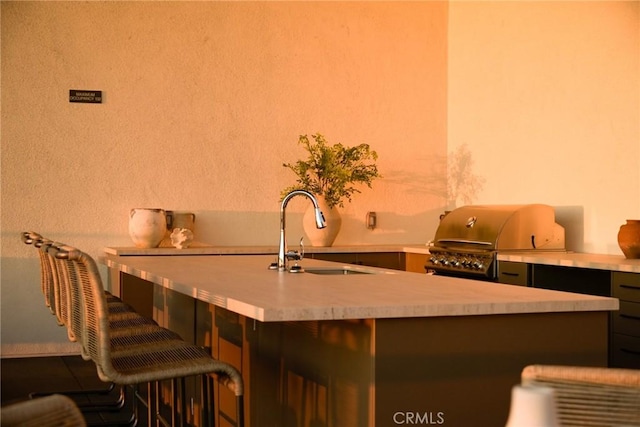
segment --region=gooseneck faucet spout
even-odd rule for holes
[[[326,225],[324,216],[320,209],[316,197],[311,193],[305,190],[293,190],[282,199],[280,210],[280,236],[277,266],[277,271],[285,271],[287,268],[287,248],[285,232],[286,226],[286,208],[289,201],[292,198],[299,195],[308,197],[313,202],[314,207],[316,227],[319,229],[325,228]]]

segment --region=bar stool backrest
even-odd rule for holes
[[[80,341],[77,335],[81,332],[80,327],[82,317],[74,317],[74,307],[78,308],[81,304],[77,294],[73,295],[72,284],[72,274],[69,270],[70,265],[65,257],[68,247],[61,243],[53,242],[45,249],[53,274],[52,274],[54,286],[55,302],[55,306],[56,314],[60,322],[67,327],[68,337],[71,341]]]
[[[46,306],[50,309],[53,314],[56,314],[55,306],[56,300],[55,295],[54,274],[49,257],[47,255],[46,250],[53,242],[43,238],[35,243],[35,247],[38,248],[38,252],[40,260],[41,270],[41,286],[45,301]]]
[[[45,293],[45,298],[48,298],[50,303],[52,312],[56,315],[56,318],[59,325],[67,326],[67,314],[66,310],[68,294],[66,290],[61,288],[63,287],[60,269],[56,260],[49,252],[51,246],[60,246],[59,243],[47,240],[38,246],[39,253],[43,261],[42,262],[43,277],[46,282],[44,286],[46,288]]]
[[[109,327],[108,307],[104,288],[95,261],[88,255],[78,249],[68,246],[63,246],[56,249],[55,257],[61,261],[67,276],[70,289],[75,306],[72,311],[72,323],[75,334],[82,346],[83,351],[97,366],[99,376],[109,381],[115,377],[107,375],[118,375],[111,365],[111,349]]]
[[[640,370],[615,368],[572,366],[538,365],[529,365],[523,369],[521,376],[523,385],[548,387],[554,389],[558,419],[561,425],[582,426],[640,426]]]
[[[49,260],[46,254],[46,248],[51,242],[50,240],[43,237],[38,233],[30,231],[31,232],[23,232],[20,239],[26,244],[31,245],[38,249],[39,259],[40,262],[41,290],[45,298],[45,304],[55,315],[54,296],[52,292],[53,288],[53,281],[52,272]]]
[[[42,427],[83,427],[87,425],[81,411],[72,399],[66,396],[59,394],[55,394],[48,396],[22,401],[7,405],[2,408],[2,427],[23,427],[27,426]]]
[[[69,332],[69,336],[81,344],[82,355],[86,360],[93,359],[88,343],[88,339],[87,335],[88,331],[86,323],[87,316],[86,299],[84,295],[82,274],[75,259],[80,256],[80,251],[70,246],[61,244],[62,245],[53,245],[49,248],[48,252],[53,259],[59,274],[59,286],[61,294],[64,293],[64,297],[61,300],[61,311],[65,317],[65,321]]]

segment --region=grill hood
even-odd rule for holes
[[[518,250],[556,250],[565,248],[565,229],[555,222],[555,212],[553,207],[542,204],[528,204],[526,205],[473,205],[460,207],[446,214],[441,220],[434,238],[434,247],[461,250],[503,251]]]

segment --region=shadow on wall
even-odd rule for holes
[[[405,170],[392,170],[384,173],[385,182],[389,184],[396,185],[401,188],[403,193],[410,195],[418,195],[428,197],[447,198],[447,183],[446,178],[447,170],[446,157],[438,155],[432,155],[429,160],[425,160],[424,163],[429,165],[429,169],[416,172]]]
[[[568,251],[583,252],[584,248],[584,207],[580,206],[554,206],[556,219],[556,222],[565,228],[565,246]]]

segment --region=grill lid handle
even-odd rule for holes
[[[438,243],[446,243],[461,244],[482,245],[487,246],[491,246],[494,244],[490,242],[472,240],[462,239],[438,239]]]

